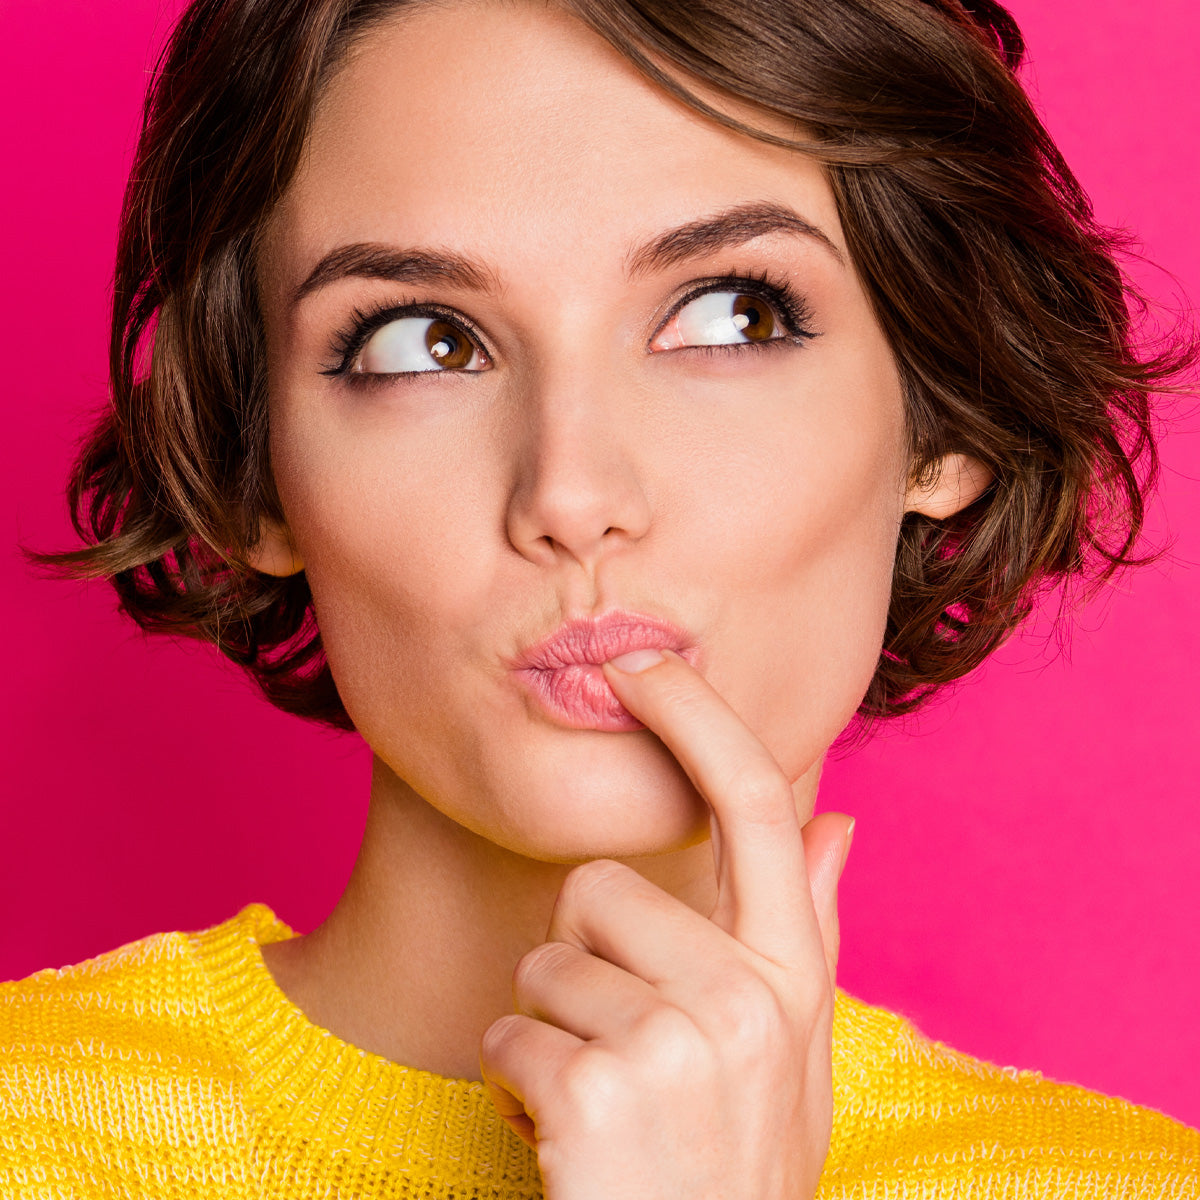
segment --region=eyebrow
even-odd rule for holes
[[[825,232],[782,203],[760,201],[735,206],[666,231],[642,246],[631,251],[626,261],[626,271],[632,279],[662,270],[690,260],[741,244],[767,234],[780,232],[810,238],[822,245],[844,266],[845,259],[841,251]]]
[[[291,300],[293,306],[315,291],[345,277],[360,277],[389,280],[395,282],[438,280],[467,290],[480,291],[498,290],[498,280],[486,265],[455,252],[423,250],[403,250],[376,243],[358,243],[338,247],[322,257],[295,291]]]
[[[630,250],[624,262],[627,276],[635,279],[775,232],[808,237],[826,248],[843,267],[846,263],[842,252],[824,231],[784,205],[767,200],[734,206],[673,228]],[[420,249],[401,249],[378,243],[357,243],[337,247],[322,257],[292,295],[293,307],[313,292],[346,277],[361,277],[401,282],[438,280],[469,291],[500,291],[499,277],[487,264],[457,252]]]

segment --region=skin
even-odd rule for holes
[[[268,347],[272,463],[287,524],[265,524],[254,565],[278,575],[305,569],[339,694],[374,755],[370,811],[359,859],[339,905],[313,934],[262,948],[277,983],[313,1022],[365,1050],[447,1076],[485,1080],[504,1117],[537,1149],[547,1196],[811,1197],[829,1145],[830,1034],[837,951],[836,884],[849,842],[847,816],[812,816],[823,754],[856,710],[880,654],[898,526],[907,509],[942,517],[975,498],[988,481],[976,462],[951,454],[933,485],[911,487],[897,368],[846,252],[829,182],[812,161],[720,128],[659,91],[577,20],[541,5],[483,3],[412,10],[372,32],[322,95],[302,166],[268,227],[258,268]],[[620,734],[567,728],[535,706],[507,666],[512,657],[570,619],[619,608],[673,620],[697,638],[696,669],[671,653],[638,675],[604,667],[614,692],[648,729]],[[418,302],[458,312],[484,335],[484,368],[381,378],[327,374],[353,310]],[[813,338],[712,353],[683,344],[671,308],[698,280],[766,272],[802,295]],[[828,239],[778,230],[631,276],[630,250],[679,225],[762,201],[789,206]],[[445,279],[335,278],[296,300],[297,289],[331,249],[357,243],[465,254],[484,267],[486,290]]]

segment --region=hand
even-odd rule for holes
[[[547,1200],[812,1200],[828,1151],[832,1122],[832,1022],[838,942],[836,890],[853,822],[842,814],[822,814],[801,828],[788,779],[765,747],[699,673],[674,653],[664,652],[661,662],[632,675],[605,663],[605,676],[624,705],[666,744],[710,806],[718,899],[708,920],[622,863],[598,859],[572,869],[557,897],[546,941],[522,957],[513,976],[518,1012],[495,1021],[483,1035],[482,1075],[498,1111],[537,1152]]]

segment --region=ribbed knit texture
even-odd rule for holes
[[[267,907],[256,903],[209,931],[157,934],[76,965],[0,985],[0,1196],[4,1200],[283,1197],[308,1200],[365,1200],[374,1197],[505,1199],[540,1196],[536,1157],[497,1116],[482,1085],[400,1066],[349,1045],[308,1021],[276,985],[257,947],[294,934]],[[969,1058],[924,1037],[905,1019],[839,992],[834,1025],[834,1132],[820,1197],[896,1198],[1199,1200],[1200,1133],[1145,1108]]]

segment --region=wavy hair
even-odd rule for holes
[[[1196,359],[1190,340],[1146,351],[1135,338],[1139,298],[1119,270],[1122,235],[1096,224],[1088,199],[1039,119],[1017,78],[1025,47],[1013,18],[992,0],[561,0],[652,80],[716,122],[819,159],[830,178],[851,256],[899,367],[915,481],[928,481],[940,457],[956,450],[987,464],[995,481],[978,501],[947,519],[909,513],[901,524],[883,649],[859,713],[878,718],[912,710],[937,689],[972,670],[1026,617],[1045,588],[1071,582],[1094,586],[1137,558],[1147,495],[1158,469],[1150,397]],[[83,549],[34,557],[64,572],[112,580],[123,610],[145,628],[210,641],[252,675],[273,705],[338,728],[351,726],[324,657],[306,578],[262,575],[247,562],[263,518],[283,519],[270,468],[264,336],[254,272],[256,237],[295,172],[321,86],[376,23],[421,0],[194,0],[177,25],[151,82],[121,218],[111,328],[111,404],[81,449],[67,493]],[[793,142],[741,123],[695,96],[688,81],[698,81],[806,131]]]

